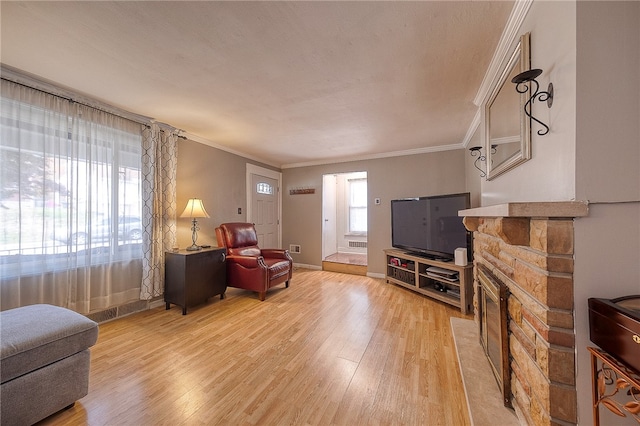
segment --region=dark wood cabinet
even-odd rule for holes
[[[165,262],[165,286],[164,297],[167,311],[172,303],[182,307],[182,312],[185,316],[189,307],[204,303],[210,298],[218,294],[222,300],[225,296],[226,288],[226,266],[225,262],[226,248],[210,248],[197,251],[191,251],[181,250],[177,252],[167,252]]]

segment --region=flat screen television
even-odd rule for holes
[[[470,261],[472,257],[471,233],[467,231],[462,222],[463,218],[458,216],[458,211],[470,208],[470,193],[465,193],[393,200],[391,202],[392,240],[392,246],[421,256],[445,260],[454,259],[455,248],[466,248]]]

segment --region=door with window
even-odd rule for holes
[[[279,214],[278,191],[278,181],[272,178],[252,173],[250,177],[252,192],[250,221],[254,223],[258,237],[259,246],[263,248],[275,248],[279,247]]]

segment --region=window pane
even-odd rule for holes
[[[3,224],[0,236],[0,278],[50,271],[71,269],[82,266],[108,263],[124,259],[141,258],[141,143],[140,126],[127,122],[125,127],[120,127],[121,118],[95,120],[91,113],[69,107],[65,109],[44,95],[34,105],[16,98],[3,97],[0,115],[2,140],[0,144],[0,220]]]
[[[367,179],[353,179],[348,181],[349,185],[349,198],[350,202],[349,209],[349,231],[356,233],[367,233]]]
[[[261,194],[265,194],[269,195],[273,194],[273,186],[269,184],[264,182],[261,182],[257,184],[257,193]]]
[[[359,179],[357,180],[349,180],[350,194],[350,205],[356,207],[366,207],[367,203],[367,181],[364,179]]]
[[[350,210],[350,232],[367,233],[367,211],[366,207],[352,207]]]

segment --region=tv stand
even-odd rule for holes
[[[472,312],[473,294],[473,282],[472,275],[473,265],[461,266],[441,260],[427,258],[423,256],[396,249],[384,249],[386,257],[386,283],[393,283],[429,297],[457,307],[465,314]]]
[[[449,262],[453,260],[454,259],[444,257],[440,257],[433,255],[408,251],[409,252],[405,252],[405,254],[410,256],[424,258],[424,259],[437,261],[444,262]]]

